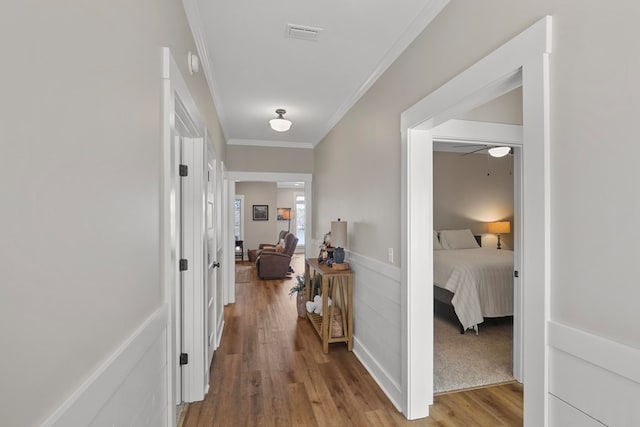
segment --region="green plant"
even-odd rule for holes
[[[302,291],[306,288],[306,284],[304,276],[300,275],[296,275],[296,284],[289,291],[289,295],[292,296],[297,293]]]

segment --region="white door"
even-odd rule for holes
[[[207,175],[205,159],[205,147],[203,138],[182,138],[180,172],[181,187],[181,238],[180,252],[181,296],[182,328],[181,351],[179,361],[182,374],[182,400],[187,403],[202,400],[208,388],[207,325],[207,258],[206,235],[206,211]]]
[[[218,213],[216,212],[218,202],[215,197],[217,185],[217,178],[214,159],[209,155],[207,158],[207,176],[206,209],[207,221],[206,225],[207,255],[207,286],[206,299],[207,331],[207,376],[214,351],[217,346],[218,327],[217,326],[219,298],[217,291],[217,276],[220,264],[218,258],[216,226]]]

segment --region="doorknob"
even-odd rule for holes
[[[213,264],[213,268],[218,268],[220,267],[220,263],[218,262],[214,262]]]

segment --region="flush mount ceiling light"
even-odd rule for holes
[[[511,151],[510,147],[506,147],[503,146],[499,147],[493,147],[488,150],[489,154],[493,157],[502,157],[506,155]]]
[[[281,109],[274,110],[278,116],[278,117],[270,120],[269,122],[272,129],[279,132],[285,132],[289,130],[292,124],[293,123],[283,117],[287,110]]]

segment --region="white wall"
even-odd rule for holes
[[[487,222],[507,220],[513,225],[513,161],[511,155],[496,159],[486,154],[476,154],[462,155],[462,153],[433,152],[434,189],[433,197],[434,228],[438,230],[468,228],[475,234],[482,235],[482,246],[496,248],[498,238],[492,234],[487,234]],[[506,234],[500,237],[504,249],[513,249],[512,234]]]
[[[637,26],[640,4],[632,0],[624,0],[609,4],[571,0],[527,0],[523,1],[489,0],[480,3],[452,0],[436,19],[406,50],[315,149],[314,210],[314,236],[323,232],[331,218],[341,216],[350,221],[350,250],[387,265],[388,247],[395,248],[394,266],[399,266],[402,255],[398,250],[400,239],[400,113],[544,16],[553,15],[553,53],[550,58],[551,80],[551,247],[551,319],[568,326],[607,338],[628,348],[640,348],[640,336],[637,332],[637,302],[640,296],[634,269],[640,249],[640,230],[633,227],[621,229],[619,225],[640,214],[640,198],[636,197],[632,184],[640,179],[640,170],[634,165],[640,154],[634,124],[638,110],[635,100],[640,98],[640,87],[635,78],[640,72],[640,62],[634,44],[640,33]],[[393,312],[370,311],[364,316],[356,314],[356,335],[371,351],[371,358],[378,361],[389,383],[399,382],[400,351],[395,337],[399,330],[371,331],[385,317],[397,318],[400,314],[392,304],[383,305]],[[382,276],[361,284],[363,292],[373,291],[388,279]],[[385,301],[396,301],[402,284],[389,288]],[[356,311],[363,302],[356,300]],[[591,408],[580,406],[587,413]]]
[[[227,161],[228,169],[234,171],[259,172],[279,172],[302,173],[309,173],[313,172],[313,150],[309,149],[250,146],[235,145],[231,145],[227,147]]]
[[[87,380],[163,303],[159,261],[162,74],[162,45],[171,47],[217,146],[220,159],[224,158],[224,148],[215,111],[203,74],[190,76],[186,68],[186,51],[195,49],[180,0],[143,0],[134,2],[11,2],[3,5],[0,21],[1,50],[6,60],[0,84],[3,100],[0,110],[2,137],[0,160],[0,193],[3,199],[0,214],[0,268],[3,276],[0,287],[0,334],[4,351],[0,360],[2,424],[14,426],[38,425]]]
[[[260,243],[277,243],[278,234],[276,216],[277,188],[275,182],[238,182],[236,185],[236,195],[244,195],[245,208],[244,211],[244,247],[245,251],[252,249],[258,249]],[[269,209],[268,221],[259,220],[254,222],[253,218],[253,205],[268,205]]]

